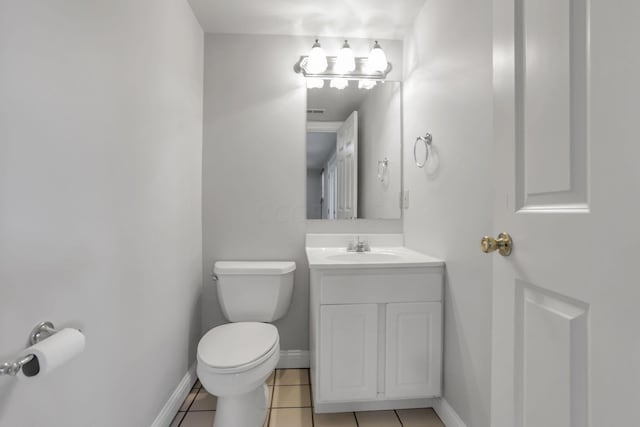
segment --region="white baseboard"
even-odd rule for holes
[[[310,352],[307,350],[280,350],[280,358],[276,368],[279,369],[310,368]]]
[[[197,379],[196,370],[196,364],[194,363],[189,369],[167,401],[150,427],[169,427],[179,409],[195,383]]]
[[[434,403],[433,408],[436,412],[445,425],[447,427],[467,427],[460,417],[444,398],[438,398]]]
[[[386,400],[374,401],[352,402],[342,402],[320,403],[314,402],[314,411],[317,413],[355,412],[364,411],[374,411],[400,409],[429,408],[435,406],[436,398],[425,398],[421,399]]]

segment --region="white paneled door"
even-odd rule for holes
[[[353,219],[357,218],[357,207],[358,199],[357,195],[358,181],[358,112],[354,110],[337,131],[337,148],[336,152],[337,166],[337,202],[338,206],[337,219]]]
[[[496,180],[495,233],[508,232],[514,240],[510,257],[493,252],[494,266],[492,397],[492,427],[599,427],[640,425],[636,410],[640,400],[640,284],[638,277],[640,261],[640,143],[639,139],[640,93],[640,2],[601,0],[494,0],[494,123],[496,154],[495,175]]]

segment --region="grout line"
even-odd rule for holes
[[[394,410],[394,414],[395,414],[401,426],[405,426],[404,425],[401,418],[400,417],[397,411],[398,410]]]
[[[183,412],[183,416],[180,419],[177,425],[177,427],[180,427],[181,426],[183,422],[186,417],[186,412]],[[177,413],[179,414],[182,412],[180,411]]]
[[[356,426],[359,427],[359,422],[357,417],[356,412],[353,412],[353,416],[354,416],[356,422]]]

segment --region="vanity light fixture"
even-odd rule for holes
[[[308,90],[309,89],[320,89],[324,87],[325,83],[323,79],[317,78],[308,78],[306,81]]]
[[[342,90],[349,86],[347,85],[349,84],[348,79],[344,78],[335,78],[330,80],[330,87],[335,89]]]
[[[370,89],[374,87],[376,82],[385,80],[393,65],[387,61],[386,55],[377,41],[375,43],[368,57],[356,57],[351,49],[347,40],[343,44],[338,56],[327,56],[316,38],[309,55],[300,57],[293,70],[307,78],[307,88],[324,88],[324,82],[320,83],[319,80],[330,80],[330,87],[342,89],[347,87],[349,80],[359,81],[358,88],[363,89]]]
[[[388,63],[386,55],[377,40],[376,40],[369,54],[368,61],[368,65],[371,71],[378,72],[383,72],[387,69]]]
[[[306,68],[309,72],[314,74],[321,73],[327,70],[328,64],[327,57],[318,40],[316,39],[309,54],[307,63]]]
[[[375,87],[377,83],[377,81],[372,79],[362,79],[358,81],[358,88],[360,89],[364,89],[369,90]]]
[[[336,61],[335,67],[337,72],[342,73],[348,73],[354,71],[356,68],[355,55],[349,44],[347,40],[345,40],[343,45],[338,54]]]

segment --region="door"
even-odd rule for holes
[[[442,343],[442,302],[419,302],[417,303],[391,303],[386,305],[386,351],[385,374],[385,395],[389,398],[414,398],[439,396],[441,391]]]
[[[636,409],[640,400],[640,289],[636,266],[640,261],[640,194],[640,145],[638,141],[640,50],[622,48],[640,39],[640,3],[603,0],[494,0],[494,125],[496,156],[495,232],[509,232],[514,241],[510,257],[493,253],[494,271],[491,427],[594,427],[639,425]]]
[[[353,219],[357,218],[357,203],[358,169],[357,161],[358,151],[358,112],[354,110],[337,131],[337,149],[336,153],[337,165],[337,183],[338,219]]]
[[[320,311],[320,337],[319,378],[320,382],[319,393],[319,401],[338,401],[371,400],[375,399],[377,394],[377,379],[378,361],[377,357],[378,335],[378,309],[376,304],[353,304],[349,305],[322,305]]]

